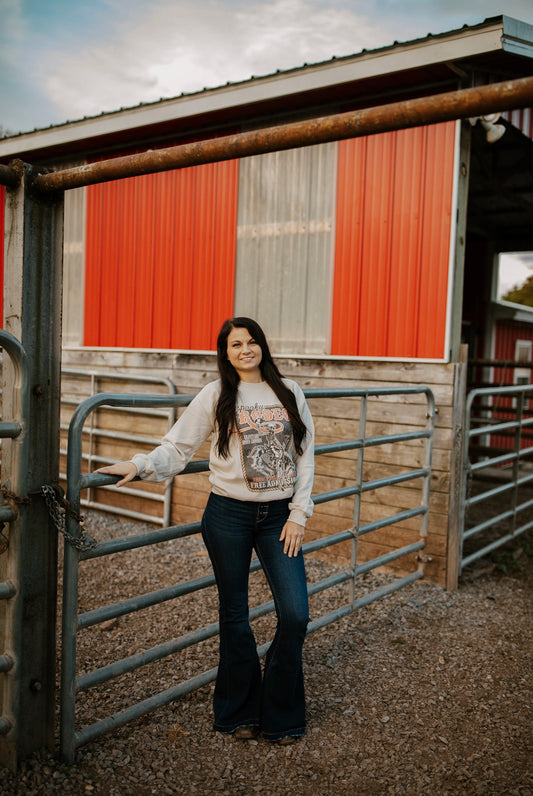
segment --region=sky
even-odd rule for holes
[[[142,0],[0,0],[0,134],[30,131],[139,104],[219,86],[303,65],[385,46],[470,25],[504,13],[533,25],[533,0],[363,0]]]
[[[523,285],[533,272],[533,252],[503,254],[500,256],[498,285],[497,290],[497,297],[500,298],[511,289]]]

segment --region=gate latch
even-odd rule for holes
[[[71,509],[68,502],[63,496],[60,487],[46,484],[41,487],[41,491],[44,497],[51,517],[58,532],[62,534],[67,542],[80,551],[85,551],[93,549],[97,546],[97,542],[86,532],[83,529],[84,518]],[[66,515],[73,517],[80,525],[81,529],[81,533],[79,537],[74,536],[66,530]]]

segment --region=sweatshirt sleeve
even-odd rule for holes
[[[290,385],[295,395],[300,415],[307,429],[307,433],[302,445],[303,451],[301,456],[296,455],[295,459],[297,474],[293,496],[289,505],[290,513],[290,520],[305,526],[306,520],[313,514],[313,502],[311,497],[314,475],[314,422],[303,392],[297,383],[293,382]]]
[[[135,464],[139,477],[144,480],[159,482],[182,472],[198,449],[214,430],[214,404],[216,400],[216,395],[213,383],[203,388],[187,407],[177,421],[163,439],[161,444],[148,454],[137,454],[133,456],[131,461]]]

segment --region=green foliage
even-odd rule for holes
[[[527,306],[533,307],[533,275],[530,275],[522,285],[515,286],[502,296],[502,300],[520,304]]]
[[[505,574],[520,572],[525,572],[525,565],[521,558],[523,554],[532,561],[533,559],[533,537],[527,532],[517,539],[515,543],[505,547],[497,552],[493,552],[489,557],[494,564],[497,570]]]
[[[524,565],[516,557],[512,552],[502,552],[500,553],[493,553],[490,557],[492,561],[495,565],[496,569],[504,574],[507,574],[511,572],[524,572]]]

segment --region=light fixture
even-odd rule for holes
[[[502,138],[506,131],[506,127],[504,125],[495,123],[500,119],[501,113],[492,113],[494,114],[489,114],[479,117],[471,117],[469,120],[471,125],[473,126],[477,123],[478,119],[486,132],[486,139],[488,143],[494,143]]]

